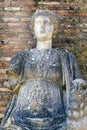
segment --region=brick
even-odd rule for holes
[[[3,33],[5,34],[0,34],[1,39],[2,38],[6,38],[13,37],[16,35],[12,33]]]
[[[30,11],[31,11],[31,8],[27,7],[26,8],[25,6],[21,8],[21,11],[27,11],[25,12]]]
[[[8,102],[6,101],[0,101],[0,108],[2,106],[6,106]]]
[[[87,13],[77,13],[67,12],[61,11],[63,12],[57,12],[57,15],[60,16],[81,16],[82,17],[87,16]]]
[[[29,34],[19,34],[18,37],[21,38],[26,38],[24,39],[29,38],[30,38]]]
[[[1,68],[3,66],[1,62],[0,65]]]
[[[23,50],[27,49],[25,48],[26,49],[22,48],[24,49],[20,48],[15,48],[17,49],[13,49],[13,53],[15,54],[20,51]]]
[[[55,11],[59,11],[66,10],[68,8],[64,7],[48,7],[48,10]]]
[[[17,53],[18,50],[13,49],[11,50],[6,50],[3,52],[3,56],[6,56],[11,57],[16,53]]]
[[[81,32],[87,33],[87,29],[81,29]]]
[[[0,67],[3,67],[3,63],[0,63]]]
[[[21,7],[21,11],[23,11],[31,13],[31,10],[32,11],[36,11],[37,9],[37,7],[33,6],[28,6],[30,7],[26,6],[22,6],[24,7]],[[40,6],[39,9],[42,9]],[[31,15],[33,14],[29,14]]]
[[[80,10],[81,8],[81,11],[83,11],[87,12],[87,2],[85,5],[81,6]]]
[[[7,11],[18,11],[22,8],[18,7],[5,7],[4,9]]]
[[[4,7],[0,7],[0,11],[3,11]]]
[[[19,33],[24,33],[22,32],[26,33],[29,33],[29,29],[22,28],[16,29],[18,28],[10,28],[9,30],[10,32]],[[15,41],[19,42],[17,41],[23,41],[19,39],[19,40],[14,39],[15,44],[16,42]],[[9,40],[9,42],[10,42],[10,41]]]
[[[6,18],[7,17],[3,18],[3,21],[6,21],[4,22],[9,21],[16,22],[20,20],[21,19],[17,18],[8,17]]]
[[[79,16],[84,17],[85,16],[86,17],[87,16],[87,12],[85,13],[76,13],[75,16]]]
[[[7,88],[0,88],[0,92],[11,92],[11,90]]]
[[[2,66],[6,67],[10,64],[6,62],[7,63],[3,62],[5,63],[0,63],[0,67],[4,67]]]
[[[85,26],[83,27],[87,27],[87,23],[82,24]]]
[[[0,67],[0,73],[5,74],[6,73],[6,69],[1,69]]]
[[[3,118],[4,116],[4,114],[0,113],[0,118]]]
[[[2,22],[0,22],[0,26],[5,26],[6,24]]]
[[[12,46],[6,45],[5,45],[0,48],[4,49],[12,49]]]
[[[28,16],[30,15],[26,12],[15,12],[14,14],[15,16],[24,17]]]
[[[50,5],[53,6],[51,5],[61,6],[60,3],[61,2],[55,2],[57,1],[53,2],[40,2],[37,4],[46,5]]]
[[[19,22],[13,23],[15,22],[9,22],[8,25],[10,27],[25,27],[27,24],[24,22]]]
[[[4,48],[2,49],[4,49],[11,52],[11,50],[16,49],[23,49],[24,47],[24,49],[28,47],[28,45],[24,45],[16,46],[10,46],[6,45],[2,47]]]
[[[0,108],[0,112],[5,112],[6,111],[6,107],[1,106]]]
[[[6,95],[6,93],[3,97],[4,99],[8,101],[10,97],[10,95]]]
[[[3,14],[3,11],[0,11],[0,16],[3,16],[4,12]]]
[[[15,39],[11,39],[9,42],[9,44],[21,44],[26,42],[26,41],[19,38],[13,38]],[[15,29],[13,30],[12,28],[13,31],[17,33],[22,32],[23,32],[23,29]]]
[[[28,0],[24,1],[12,1],[12,5],[15,6],[25,6],[23,5],[28,6],[31,5],[29,6],[36,4],[31,0]]]
[[[10,1],[2,1],[4,2],[0,2],[0,6],[2,7],[11,5],[10,4]]]
[[[26,22],[30,21],[30,18],[21,18],[20,21]]]
[[[4,74],[0,74],[0,80],[2,81],[7,80],[7,77],[5,73]]]
[[[63,31],[65,32],[63,33],[80,33],[80,30],[78,29],[74,30],[68,29]]]
[[[2,95],[0,95],[0,99],[2,99]]]
[[[11,59],[11,57],[0,57],[0,61],[10,61]]]
[[[13,12],[11,10],[10,12],[6,11],[6,13],[5,11],[3,15],[5,16],[3,17],[13,17]]]
[[[23,49],[21,50],[26,49],[28,48],[28,45],[25,46],[25,45],[21,46],[15,46],[13,50],[16,49]]]

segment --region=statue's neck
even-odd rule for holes
[[[37,41],[37,45],[36,48],[40,50],[43,49],[48,49],[52,48],[52,40],[48,40],[46,41]]]

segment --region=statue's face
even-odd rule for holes
[[[37,39],[37,40],[42,41],[44,41],[52,39],[53,31],[53,24],[50,18],[46,16],[39,16],[35,19],[34,28],[34,32]]]

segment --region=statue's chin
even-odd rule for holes
[[[45,37],[47,36],[42,37],[44,36],[37,38],[37,41],[42,41],[40,42],[44,41],[42,42],[47,41],[52,39],[50,38]]]

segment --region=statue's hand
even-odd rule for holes
[[[86,81],[85,81],[82,79],[76,79],[72,81],[71,94],[71,100],[69,108],[69,113],[68,111],[69,118],[74,120],[74,119],[78,120],[82,118],[82,116],[83,118],[86,113],[84,110],[86,109],[87,103],[87,98],[86,100],[87,96],[87,85]]]
[[[82,79],[75,79],[72,83],[72,87],[70,93],[71,91],[71,99],[68,109],[68,125],[69,129],[67,130],[81,130],[79,129],[83,130],[86,130],[87,128],[87,121],[86,123],[87,117],[87,88],[86,90],[87,86],[87,83]]]
[[[72,83],[73,89],[77,90],[81,90],[82,89],[87,88],[87,84],[85,80],[81,79],[76,79],[72,81]]]
[[[17,83],[17,78],[12,76],[13,77],[11,77],[7,80],[7,84],[6,82],[8,88],[10,89],[14,89],[14,87]]]
[[[8,77],[8,79],[6,83],[7,88],[8,88],[12,90],[14,89],[18,81],[19,74],[18,76],[17,72],[14,71],[10,69],[9,68],[6,72],[6,73]]]
[[[87,130],[87,89],[82,89],[84,90],[77,91],[73,91],[71,95],[72,99],[69,105],[68,114],[68,125],[69,129],[67,130]]]
[[[23,130],[18,126],[16,125],[13,118],[9,118],[7,121],[7,122],[4,127],[4,130]]]

